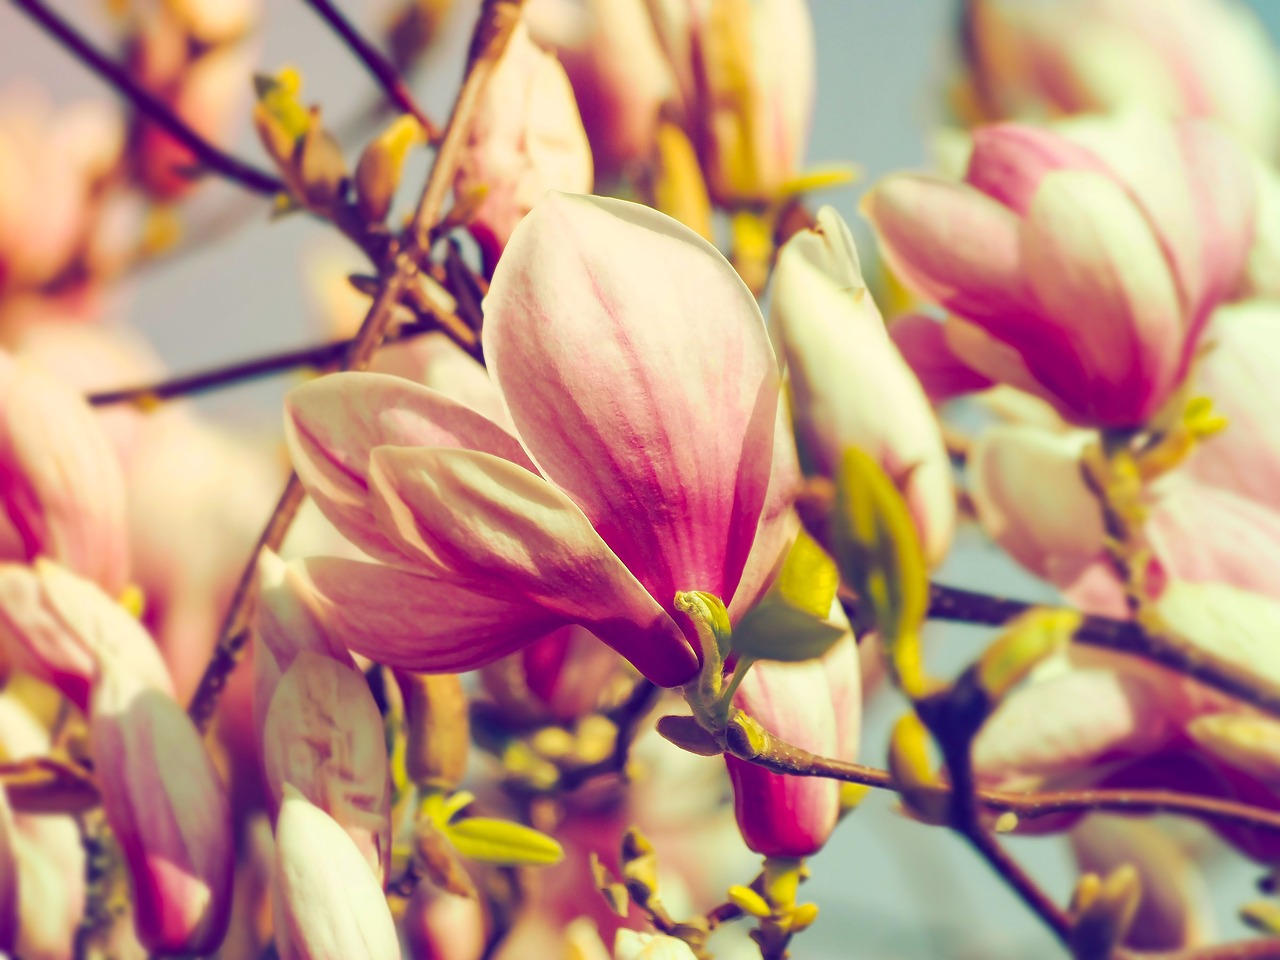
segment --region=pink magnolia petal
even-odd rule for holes
[[[1021,688],[1003,702],[976,738],[973,749],[974,770],[983,782],[1011,787],[1089,769],[1112,761],[1144,755],[1169,739],[1174,732],[1164,717],[1165,701],[1159,687],[1135,675],[1097,669],[1075,670]]]
[[[22,670],[54,685],[82,709],[88,708],[91,685],[96,682],[107,660],[121,662],[155,688],[172,693],[172,681],[155,644],[141,624],[95,584],[50,561],[38,560],[34,568],[24,565],[0,565],[0,641],[10,659]]]
[[[1074,579],[1103,554],[1106,533],[1100,510],[1081,473],[1080,456],[1089,438],[1086,434],[1059,435],[1024,426],[996,426],[981,432],[968,458],[973,499],[983,531],[1031,571],[1062,586]]]
[[[1208,348],[1196,366],[1195,390],[1211,399],[1216,411],[1227,418],[1227,428],[1201,445],[1185,468],[1188,474],[1208,485],[1224,488],[1280,512],[1280,421],[1274,413],[1280,406],[1280,321],[1280,303],[1258,300],[1222,308],[1217,312],[1208,337]]]
[[[122,469],[109,440],[85,402],[68,387],[39,370],[0,354],[0,498],[7,514],[23,538],[28,558],[45,555],[99,583],[110,593],[118,593],[128,583],[128,554],[125,530],[125,496]]]
[[[6,790],[0,788],[0,950],[11,953],[16,947],[19,931],[19,869],[18,848],[19,838],[12,810],[9,804]]]
[[[1050,324],[1043,342],[1019,347],[1033,374],[1078,414],[1096,422],[1117,425],[1140,424],[1168,398],[1182,359],[1183,330],[1179,297],[1167,262],[1148,224],[1123,190],[1112,181],[1093,173],[1063,171],[1047,175],[1033,203],[1022,233],[1022,251],[1032,286]]]
[[[1054,170],[1071,169],[1108,173],[1108,168],[1096,154],[1053,131],[1024,124],[1007,123],[981,127],[973,132],[973,149],[964,181],[1021,215],[1026,214],[1044,177]]]
[[[255,637],[257,642],[252,663],[254,675],[254,705],[259,737],[273,696],[283,674],[299,654],[307,651],[321,654],[354,669],[355,664],[345,647],[331,632],[321,615],[319,600],[312,594],[309,584],[296,568],[291,567],[270,550],[262,552],[258,563],[260,590]]]
[[[360,851],[338,823],[295,791],[287,790],[276,825],[277,911],[279,926],[277,940],[281,955],[299,960],[399,960],[401,954],[396,928],[379,881],[366,868]]]
[[[1192,122],[1180,126],[1177,132],[1188,186],[1197,221],[1201,272],[1197,298],[1193,301],[1189,345],[1193,345],[1215,307],[1236,292],[1242,283],[1255,236],[1258,194],[1249,158],[1234,141],[1211,123]]]
[[[514,437],[479,413],[439,393],[392,375],[367,373],[338,373],[323,377],[290,391],[286,398],[285,432],[294,466],[308,492],[342,533],[364,550],[391,563],[404,563],[404,558],[379,530],[368,503],[367,475],[370,451],[382,445],[456,447],[481,450],[523,465],[530,463]]]
[[[364,677],[356,670],[324,655],[303,651],[296,656],[277,686],[264,726],[262,753],[267,782],[275,804],[282,802],[286,787],[291,787],[330,816],[347,832],[366,860],[372,873],[381,882],[390,866],[391,843],[390,828],[391,783],[383,720]]]
[[[751,668],[734,699],[734,704],[784,741],[821,755],[852,759],[857,749],[857,718],[860,712],[856,648],[851,635],[819,661],[792,663],[759,662]],[[839,810],[839,788],[834,782],[775,774],[726,754],[726,762],[734,789],[736,818],[748,847],[766,856],[804,857],[822,848],[834,827]]]
[[[185,713],[168,694],[146,686],[125,669],[111,665],[95,688],[90,715],[90,741],[106,816],[121,846],[131,874],[136,927],[141,942],[154,952],[207,953],[221,944],[229,918],[234,862],[230,807],[225,789],[199,735]]]
[[[944,324],[924,314],[912,314],[900,318],[891,323],[888,332],[907,363],[919,379],[930,401],[936,404],[992,386],[993,381],[968,365],[949,344]]]
[[[776,364],[754,297],[718,252],[689,229],[648,208],[619,201],[549,194],[517,228],[499,265],[486,301],[485,354],[523,441],[545,475],[578,503],[609,546],[662,605],[672,604],[676,591],[702,589],[730,599],[740,579],[766,492],[779,385]]]
[[[607,546],[575,503],[541,477],[502,458],[474,451],[427,448],[382,447],[372,451],[370,481],[376,514],[390,542],[435,575],[464,582],[497,595],[519,597],[553,615],[583,623],[652,679],[666,687],[685,682],[697,668],[698,659],[673,620]]]
[[[879,236],[882,253],[894,272],[907,286],[961,316],[980,321],[1003,340],[1008,329],[1017,327],[1031,306],[1023,277],[1017,216],[1005,206],[972,187],[917,175],[894,175],[878,183],[864,197],[860,208]]]
[[[566,622],[522,600],[491,596],[450,581],[433,579],[379,564],[321,556],[294,563],[319,600],[322,616],[336,637],[340,638],[352,651],[393,667],[417,671],[455,673],[478,668],[522,647]]]

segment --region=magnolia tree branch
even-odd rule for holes
[[[421,260],[429,253],[433,228],[439,223],[482,92],[519,19],[522,0],[484,0],[473,37],[465,77],[415,213],[400,246],[380,268],[382,285],[356,336],[349,343],[340,368],[344,370],[365,369],[385,335],[398,303],[416,278]],[[247,563],[220,632],[218,643],[188,710],[193,720],[202,730],[213,715],[220,693],[248,643],[256,594],[258,558],[265,549],[279,549],[305,495],[294,472]]]
[[[335,5],[327,0],[304,0],[327,23],[351,50],[380,85],[389,100],[401,110],[414,118],[422,128],[427,138],[433,142],[439,139],[441,132],[414,100],[403,78],[392,62],[357,30]]]
[[[1147,632],[1134,622],[1097,616],[1085,616],[1083,622],[1073,635],[1074,642],[1141,658],[1160,665],[1280,718],[1280,689],[1243,667],[1205,652]],[[928,616],[933,619],[1001,626],[1037,605],[1022,601],[1005,599],[932,583]]]
[[[1262,807],[1214,798],[1163,790],[1088,789],[1063,791],[1019,792],[979,789],[973,792],[978,805],[989,814],[1014,813],[1020,822],[1067,813],[1107,812],[1129,814],[1172,813],[1206,821],[1249,827],[1280,835],[1280,813]],[[817,755],[785,742],[764,730],[760,744],[752,745],[742,738],[734,737],[734,727],[729,727],[730,741],[735,755],[777,773],[794,776],[821,777],[894,791],[895,785],[889,771]],[[952,786],[941,785],[935,788],[940,797],[952,796]]]
[[[195,132],[179,118],[160,100],[139,84],[118,64],[93,46],[67,21],[39,0],[12,0],[13,4],[37,23],[64,47],[133,105],[137,110],[193,152],[202,167],[250,191],[271,197],[285,189],[283,183],[270,174],[223,151]]]

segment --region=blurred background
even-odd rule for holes
[[[792,946],[797,960],[837,958],[1049,958],[1063,955],[1060,948],[964,845],[945,831],[918,826],[894,813],[888,796],[871,796],[815,860],[807,895],[823,908],[818,924]],[[112,306],[112,315],[142,331],[174,373],[313,342],[329,335],[325,316],[332,307],[316,277],[319,263],[345,257],[354,268],[362,262],[324,227],[300,215],[266,224],[266,205],[222,184],[210,183],[193,200],[192,220],[249,217],[251,223],[195,254],[147,266]],[[860,187],[891,170],[926,165],[933,131],[939,118],[955,11],[950,0],[811,0],[818,44],[818,98],[809,156],[811,163],[857,163],[865,172],[859,186],[821,196],[853,220]],[[327,118],[356,114],[376,93],[368,77],[312,13],[296,0],[266,0],[266,26],[257,63],[266,71],[291,62],[304,72],[304,100],[323,103]],[[15,9],[0,4],[0,88],[18,82],[36,85],[58,103],[84,98],[110,99],[111,94]],[[1045,589],[969,531],[938,578],[945,582],[1033,599],[1048,597]],[[449,109],[476,3],[460,0],[436,52],[414,83],[415,93],[432,116],[443,119]],[[1219,909],[1219,934],[1242,935],[1233,910],[1251,896],[1260,872],[1232,856],[1213,857],[1214,844],[1198,831],[1186,830],[1185,841],[1209,850],[1210,889]],[[203,408],[233,422],[271,424],[290,378],[276,378],[202,399]],[[1069,847],[1061,838],[1014,840],[1010,847],[1059,900],[1066,900],[1073,872]],[[970,627],[933,627],[932,653],[941,664],[969,659],[985,632]],[[902,707],[881,697],[864,723],[863,761],[883,766],[889,724]],[[58,7],[105,44],[112,34],[106,3],[63,2]],[[240,154],[266,162],[246,120],[237,144]],[[1253,0],[1274,36],[1280,29],[1280,2]],[[346,2],[348,14],[374,24],[384,9]]]

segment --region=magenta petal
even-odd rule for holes
[[[864,197],[860,208],[879,236],[882,254],[897,276],[910,288],[960,316],[976,321],[1002,340],[1024,325],[1029,305],[1019,247],[1019,218],[1005,206],[973,187],[918,175],[893,175],[874,186]]]
[[[993,381],[972,369],[954,351],[948,341],[943,323],[922,314],[911,314],[898,319],[889,326],[889,334],[908,364],[918,377],[929,399],[934,403],[941,403],[959,396],[992,387]]]
[[[460,672],[480,667],[520,648],[566,622],[520,599],[502,599],[448,581],[433,579],[382,565],[338,558],[318,557],[294,565],[310,582],[328,628],[354,651],[392,667],[429,672]]]
[[[1023,124],[1006,123],[979,128],[973,132],[973,149],[965,181],[1020,215],[1025,215],[1044,176],[1053,170],[1072,169],[1109,173],[1108,167],[1093,152],[1050,130]]]
[[[294,467],[307,490],[327,516],[346,537],[370,554],[394,563],[403,563],[403,556],[382,537],[368,505],[367,477],[369,453],[376,447],[386,445],[458,447],[481,450],[531,467],[517,440],[497,424],[468,407],[437,392],[398,377],[372,373],[339,373],[325,376],[292,390],[286,397],[285,431]]]
[[[741,576],[765,496],[779,386],[776,362],[755,300],[721,254],[687,228],[649,208],[619,201],[548,194],[516,229],[495,274],[485,305],[484,350],[520,435],[545,476],[572,496],[619,558],[659,602],[669,607],[677,591],[700,589],[730,598]]]
[[[370,480],[378,520],[391,542],[429,571],[502,597],[520,597],[549,613],[587,626],[656,682],[669,687],[686,681],[697,668],[697,659],[678,626],[603,541],[576,503],[541,477],[498,457],[473,451],[432,448],[383,447],[372,453]]]

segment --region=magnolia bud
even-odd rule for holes
[[[407,115],[399,118],[367,146],[359,159],[355,174],[356,200],[361,215],[370,222],[381,222],[386,218],[401,177],[404,161],[410,149],[424,140],[424,132],[420,124],[412,117]]]
[[[427,675],[396,672],[404,696],[408,721],[406,767],[410,780],[419,785],[449,788],[456,787],[465,773],[470,745],[468,701],[459,676],[450,674]]]

